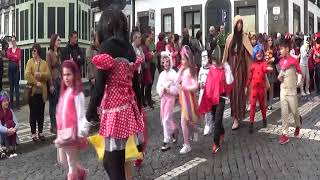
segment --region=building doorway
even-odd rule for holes
[[[221,24],[225,26],[225,31],[226,33],[230,32],[231,12],[230,4],[229,0],[209,0],[206,5],[206,34],[208,34],[208,29],[209,31],[210,26],[213,26],[218,30]]]
[[[185,12],[184,15],[184,21],[185,27],[183,28],[187,28],[189,31],[189,35],[192,35],[190,36],[195,37],[196,33],[200,30],[201,30],[201,16],[200,11],[194,11],[192,12]]]

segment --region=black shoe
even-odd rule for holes
[[[249,128],[249,133],[252,134],[253,132],[253,123],[250,123]]]
[[[46,136],[42,135],[39,134],[38,136],[40,141],[45,141],[45,137]]]
[[[144,105],[142,106],[147,107],[147,104],[145,103],[142,104]]]
[[[154,108],[153,104],[149,104],[148,106],[152,109],[154,109]]]
[[[263,120],[263,128],[266,128],[267,126],[267,120]]]
[[[268,110],[272,110],[272,106],[268,106]]]

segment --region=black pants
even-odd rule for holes
[[[17,103],[18,102],[19,102],[20,93],[19,90],[19,86],[20,74],[19,67],[16,63],[9,60],[8,70],[8,74],[10,86],[10,95],[11,101],[12,103],[14,101],[13,97],[15,92],[15,94]]]
[[[159,73],[159,75],[162,71],[162,65],[161,60],[161,56],[157,56],[157,69]]]
[[[36,95],[32,96],[29,103],[30,113],[29,121],[30,121],[31,132],[32,134],[36,134],[36,127],[38,123],[38,133],[42,133],[43,132],[44,116],[45,103],[44,102],[41,94],[34,94]]]
[[[142,98],[142,103],[145,104],[147,100],[148,105],[151,105],[152,103],[151,91],[152,89],[152,84],[148,85],[146,85],[146,86],[142,84],[141,86]]]
[[[316,64],[315,67],[314,71],[315,75],[315,84],[318,96],[320,93],[320,64]]]
[[[223,124],[223,117],[225,105],[225,99],[221,98],[220,98],[220,102],[219,104],[212,107],[212,112],[211,110],[213,121],[214,123],[215,121],[214,132],[214,143],[218,146],[220,146],[220,137],[222,134],[223,136],[225,132]]]
[[[126,180],[125,175],[125,150],[121,150],[119,151],[113,151],[111,152],[105,151],[103,162],[103,165],[110,179],[111,180]]]
[[[150,65],[150,69],[152,78],[152,85],[154,81],[155,72],[157,68],[155,63],[151,63]]]

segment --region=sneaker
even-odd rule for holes
[[[263,120],[262,123],[263,121],[263,128],[267,128],[267,120]]]
[[[210,126],[206,125],[205,124],[204,131],[204,136],[206,136],[210,134],[211,133],[210,130]]]
[[[308,95],[310,95],[311,94],[309,90],[307,90],[306,93]]]
[[[193,140],[194,142],[198,142],[199,138],[199,136],[197,132],[196,131],[193,135]]]
[[[300,127],[296,127],[294,132],[294,136],[297,137],[299,136],[300,132]]]
[[[267,110],[268,108],[268,110],[272,110],[272,106],[268,106]]]
[[[253,129],[253,123],[250,123],[249,128],[249,133],[252,134],[254,130]]]
[[[282,146],[283,145],[289,142],[289,139],[287,135],[283,135],[281,136],[280,137],[279,142]]]
[[[40,141],[45,141],[45,136],[41,133],[40,134],[39,132],[38,137]]]
[[[212,153],[215,154],[217,153],[220,148],[220,147],[215,144],[213,144],[212,149]]]
[[[186,154],[191,151],[191,146],[189,145],[184,144],[182,149],[180,150],[180,154]]]
[[[301,92],[301,96],[306,96],[307,94],[305,92]]]
[[[171,147],[167,144],[169,143],[163,143],[163,147],[162,145],[161,150],[163,152],[169,150]]]

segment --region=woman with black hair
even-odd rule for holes
[[[144,124],[141,112],[140,89],[138,77],[136,70],[139,65],[142,61],[140,57],[136,64],[136,55],[129,41],[129,35],[126,16],[119,10],[107,10],[102,13],[99,23],[97,35],[100,46],[100,54],[93,57],[92,63],[97,66],[96,86],[92,97],[91,98],[86,116],[88,120],[91,120],[95,112],[99,106],[100,118],[100,135],[105,136],[105,150],[103,162],[104,167],[111,180],[125,180],[125,147],[129,136],[133,136],[136,142],[142,143],[143,138],[142,133],[144,129]]]

